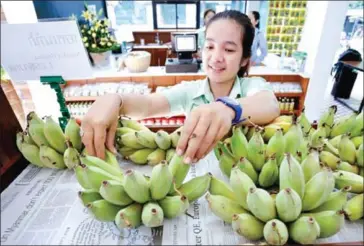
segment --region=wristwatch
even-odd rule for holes
[[[245,119],[240,120],[241,117],[243,112],[243,108],[242,107],[238,101],[229,97],[220,97],[216,99],[216,102],[221,102],[223,103],[230,108],[235,112],[235,116],[232,122],[233,125],[237,124],[245,120]]]

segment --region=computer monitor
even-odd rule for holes
[[[172,33],[172,52],[179,54],[178,55],[178,59],[181,60],[188,60],[192,59],[192,54],[197,52],[197,34],[195,33]]]

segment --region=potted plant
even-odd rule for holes
[[[82,16],[85,21],[84,23],[80,25],[82,38],[85,47],[89,53],[92,59],[94,67],[106,67],[110,65],[110,61],[112,50],[120,49],[120,46],[115,39],[109,32],[109,22],[107,18],[99,19],[102,14],[102,10],[101,8],[97,15],[89,11],[87,4],[85,4],[85,11],[83,11]]]

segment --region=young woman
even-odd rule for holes
[[[119,115],[125,115],[133,119],[139,119],[185,113],[187,116],[177,148],[177,153],[184,156],[184,163],[192,163],[198,161],[211,151],[219,140],[228,133],[232,125],[249,116],[251,117],[251,121],[257,124],[266,124],[270,122],[280,114],[277,100],[269,84],[263,78],[244,78],[248,71],[251,52],[251,47],[254,37],[254,28],[246,15],[238,11],[231,10],[216,14],[210,21],[206,28],[206,40],[203,52],[203,65],[208,78],[191,82],[180,83],[169,89],[161,92],[147,95],[128,95],[108,94],[97,99],[85,116],[82,122],[82,140],[89,154],[104,158],[105,145],[111,151],[115,152],[114,143],[114,138],[117,125],[117,119]]]
[[[249,14],[249,17],[252,23],[255,28],[255,36],[252,47],[252,50],[251,65],[257,65],[261,64],[264,59],[267,55],[268,54],[267,47],[267,43],[263,32],[260,31],[260,16],[259,12],[255,11],[251,11]],[[258,49],[260,52],[260,54],[258,54]]]

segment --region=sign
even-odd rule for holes
[[[62,76],[64,80],[79,79],[86,79],[92,77],[92,67],[90,63],[86,49],[84,47],[76,20],[63,20],[61,21],[51,21],[34,23],[18,24],[1,24],[1,64],[9,75],[13,81],[35,80],[39,80],[41,76]]]

